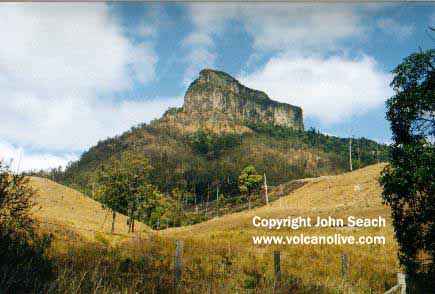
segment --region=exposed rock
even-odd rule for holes
[[[197,117],[212,114],[218,112],[224,114],[229,119],[246,123],[262,123],[289,127],[298,130],[303,130],[303,123],[302,108],[283,103],[277,102],[271,99],[263,92],[251,89],[243,85],[231,76],[223,72],[207,69],[200,71],[199,78],[194,81],[189,87],[185,95],[182,112],[190,116]]]

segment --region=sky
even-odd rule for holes
[[[249,87],[266,92],[272,99],[303,107],[305,128],[313,127],[326,134],[368,138],[389,144],[391,135],[385,116],[385,101],[394,94],[389,85],[393,77],[391,71],[407,56],[419,50],[433,48],[434,42],[429,35],[428,26],[435,26],[435,3],[374,3],[324,3],[62,3],[30,3],[0,4],[0,157],[11,163],[12,169],[18,171],[65,166],[99,141],[126,131],[133,126],[160,117],[167,108],[182,105],[184,92],[202,68],[211,68],[227,72]]]

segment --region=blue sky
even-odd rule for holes
[[[392,78],[390,71],[405,57],[421,48],[426,49],[433,47],[434,43],[428,35],[428,25],[435,26],[435,5],[431,3],[352,4],[240,3],[81,3],[70,4],[21,3],[0,5],[0,35],[5,46],[0,46],[0,156],[8,160],[13,158],[13,168],[23,170],[61,165],[78,158],[82,152],[103,139],[123,132],[133,125],[159,117],[169,106],[181,106],[184,93],[188,85],[202,68],[212,68],[228,72],[249,87],[265,91],[272,99],[303,107],[306,128],[314,127],[322,132],[339,136],[367,137],[382,142],[389,142],[390,134],[385,116],[385,100],[393,94],[389,84]]]

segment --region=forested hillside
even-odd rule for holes
[[[55,170],[45,175],[56,181],[74,188],[103,203],[106,208],[129,215],[133,230],[135,218],[157,228],[163,220],[175,226],[206,220],[210,215],[198,213],[200,204],[207,209],[210,202],[214,203],[218,209],[248,203],[248,208],[264,186],[264,174],[270,187],[297,179],[336,174],[355,169],[386,160],[387,153],[386,146],[364,138],[352,139],[325,135],[314,129],[304,130],[302,111],[300,107],[274,101],[266,93],[248,88],[226,73],[206,69],[201,71],[198,78],[192,82],[185,94],[183,108],[169,108],[162,117],[147,124],[141,124],[118,136],[101,141],[84,153],[78,161],[69,164],[65,171]],[[350,165],[349,154],[350,148],[352,160]],[[187,212],[196,212],[189,216]]]
[[[70,164],[64,173],[57,173],[56,180],[92,196],[95,179],[95,170],[112,157],[119,158],[125,151],[132,151],[148,159],[153,169],[150,175],[150,182],[156,185],[162,191],[168,193],[174,189],[178,188],[190,193],[190,203],[212,200],[216,197],[216,190],[227,196],[239,194],[237,180],[242,168],[252,164],[260,175],[266,172],[269,185],[275,185],[295,179],[340,173],[349,170],[349,139],[325,135],[313,129],[308,131],[296,131],[283,127],[267,125],[249,125],[250,132],[219,134],[202,129],[189,133],[172,130],[165,124],[155,122],[135,127],[119,136],[102,141],[83,154],[79,160]],[[386,146],[367,139],[352,139],[352,153],[354,169],[385,160],[387,155]]]

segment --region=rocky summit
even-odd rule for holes
[[[267,124],[288,127],[297,130],[304,130],[302,108],[275,101],[269,98],[264,92],[251,89],[243,85],[229,74],[219,71],[208,69],[204,69],[199,73],[199,78],[192,82],[187,91],[184,98],[184,104],[180,111],[186,116],[191,118],[206,117],[216,117],[217,112],[221,117],[237,122],[252,124]]]

